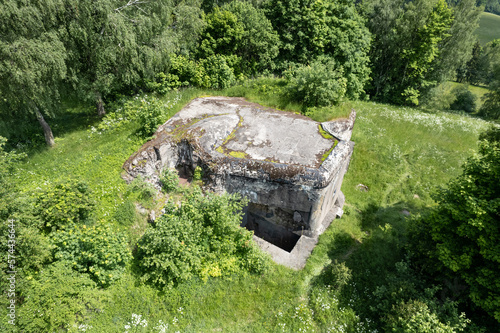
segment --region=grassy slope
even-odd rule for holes
[[[386,266],[399,260],[398,252],[380,242],[371,241],[379,227],[387,224],[397,228],[405,228],[404,210],[416,213],[433,203],[428,194],[437,186],[444,185],[450,178],[459,174],[461,164],[475,150],[478,133],[488,124],[481,120],[445,113],[424,113],[418,110],[364,102],[356,102],[352,104],[358,113],[352,139],[356,144],[350,168],[346,175],[342,189],[346,196],[346,212],[343,218],[335,221],[322,236],[305,269],[299,272],[275,265],[265,276],[237,276],[228,280],[194,281],[161,295],[147,286],[136,285],[131,274],[105,292],[109,295],[109,303],[102,313],[93,315],[88,323],[98,332],[122,332],[134,313],[143,315],[149,322],[147,332],[160,320],[188,332],[279,332],[283,324],[295,331],[308,317],[296,314],[302,311],[308,313],[308,297],[324,267],[335,260],[346,261],[356,281],[366,279],[375,281],[381,273],[373,270],[373,264],[383,261]],[[58,138],[56,148],[35,153],[19,168],[17,175],[19,184],[27,191],[32,191],[59,177],[74,177],[87,180],[100,201],[97,211],[99,218],[110,219],[125,187],[120,177],[122,163],[141,144],[133,136],[134,124],[113,132],[89,137],[88,130],[78,130]],[[366,289],[361,293],[353,293],[357,300],[341,299],[346,308],[356,312],[358,304],[369,302],[370,289]],[[371,188],[367,193],[356,189],[358,183]],[[207,94],[199,91],[186,94],[190,96]],[[241,94],[241,87],[239,92],[233,90],[225,93],[232,95]],[[272,92],[261,101],[272,99]]]
[[[444,93],[447,94],[451,94],[453,88],[460,86],[466,86],[476,97],[477,105],[477,109],[479,110],[484,102],[483,97],[485,94],[489,92],[489,89],[485,87],[478,86],[472,85],[468,85],[461,83],[460,83],[448,81],[444,83],[443,82]]]
[[[492,40],[500,38],[500,16],[490,13],[483,12],[481,15],[479,26],[475,32],[481,45],[484,45]]]

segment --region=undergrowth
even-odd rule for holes
[[[387,284],[387,275],[398,276],[398,263],[406,260],[404,254],[405,231],[409,222],[407,216],[421,213],[434,204],[429,193],[460,173],[462,162],[475,151],[478,135],[487,127],[487,122],[466,116],[438,112],[428,113],[418,110],[368,102],[349,102],[330,109],[310,110],[312,118],[321,121],[347,116],[353,107],[357,113],[352,139],[356,143],[349,169],[345,176],[342,189],[346,197],[343,217],[334,221],[320,239],[304,269],[296,271],[274,264],[264,273],[252,274],[236,269],[217,278],[211,277],[218,274],[199,274],[161,291],[140,282],[128,265],[120,278],[105,289],[96,288],[87,279],[74,274],[70,276],[76,289],[81,284],[89,284],[81,299],[91,305],[77,321],[66,322],[68,331],[105,332],[136,332],[214,331],[237,332],[372,332],[383,327],[385,322],[375,318],[370,306],[381,293],[380,288]],[[86,182],[95,202],[93,218],[128,233],[130,250],[134,250],[140,237],[148,227],[145,216],[136,205],[141,202],[136,190],[131,190],[121,177],[123,162],[147,140],[137,135],[139,124],[122,120],[123,103],[108,119],[109,125],[88,122],[86,128],[80,128],[57,137],[55,148],[24,151],[30,156],[18,164],[11,177],[23,195],[34,195],[65,179],[78,179]],[[308,112],[302,105],[288,101],[282,94],[283,80],[266,78],[252,81],[221,91],[188,89],[158,97],[164,102],[180,97],[170,108],[164,119],[174,114],[193,97],[205,95],[240,96],[265,105],[300,113]],[[36,279],[43,282],[51,276],[61,277],[57,271],[49,270]],[[46,303],[38,297],[28,303],[33,311]],[[405,302],[409,306],[417,306],[425,316],[425,305]],[[69,309],[83,309],[73,299]],[[147,206],[147,200],[143,198],[142,207]],[[68,316],[57,319],[61,324]],[[157,208],[154,200],[149,208]],[[68,295],[74,291],[68,287]]]

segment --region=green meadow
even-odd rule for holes
[[[442,112],[425,112],[418,109],[359,101],[341,104],[337,107],[313,109],[308,111],[312,118],[319,121],[344,116],[353,108],[357,113],[352,139],[355,143],[353,156],[342,186],[346,199],[343,218],[335,220],[322,236],[303,270],[295,271],[273,263],[266,273],[258,275],[243,272],[220,278],[211,278],[205,282],[197,278],[163,290],[142,284],[130,266],[119,281],[107,288],[93,291],[89,297],[99,301],[99,310],[83,313],[80,326],[68,327],[69,331],[106,332],[314,332],[376,332],[370,308],[376,289],[387,282],[386,277],[397,270],[398,264],[403,258],[404,236],[410,218],[424,212],[435,204],[430,195],[433,191],[461,173],[461,164],[476,151],[478,135],[489,126],[488,122],[468,116]],[[56,135],[56,146],[50,149],[26,150],[28,157],[18,165],[13,176],[23,193],[34,193],[55,182],[65,179],[79,179],[87,182],[96,200],[95,219],[114,225],[129,235],[130,239],[138,239],[147,227],[146,216],[141,214],[134,225],[122,225],[114,218],[129,188],[120,176],[123,162],[146,141],[136,136],[137,125],[132,122],[120,124],[116,117],[107,117],[108,124],[100,125],[87,109],[76,107],[67,111],[73,115],[67,122],[75,122],[74,130]],[[291,104],[280,96],[280,82],[268,79],[237,86],[221,92],[191,89],[168,93],[161,98],[172,105],[166,117],[175,113],[193,97],[205,95],[243,96],[266,105],[298,112],[302,106]],[[342,292],[337,293],[332,268],[351,272]],[[46,293],[56,292],[58,286],[47,286]],[[130,250],[136,245],[131,240]]]
[[[485,12],[481,14],[479,25],[475,33],[481,45],[485,46],[484,45],[492,40],[500,38],[500,16],[495,14]]]

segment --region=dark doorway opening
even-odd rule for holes
[[[275,245],[288,252],[291,252],[300,238],[300,236],[292,232],[281,226],[275,224],[258,215],[255,214],[247,210],[246,217],[242,226],[249,230],[252,230],[256,236],[261,238],[274,245]]]

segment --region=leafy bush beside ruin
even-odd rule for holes
[[[42,220],[46,229],[51,230],[63,229],[75,223],[81,222],[88,219],[94,206],[94,203],[90,195],[90,191],[87,184],[84,181],[70,180],[64,182],[60,182],[49,188],[37,196],[35,205],[36,213]]]
[[[165,208],[166,213],[156,221],[154,226],[149,227],[140,241],[135,256],[136,262],[142,276],[142,280],[161,288],[181,282],[197,276],[205,280],[211,277],[225,276],[243,269],[250,272],[261,273],[266,269],[267,260],[259,251],[251,241],[252,233],[239,227],[242,215],[241,211],[245,202],[235,195],[226,195],[218,196],[211,193],[204,195],[198,188],[188,194],[179,206],[169,202]]]
[[[82,226],[76,226],[70,229],[57,231],[51,235],[51,241],[54,246],[53,253],[56,260],[66,261],[73,269],[81,273],[86,273],[99,285],[106,286],[120,278],[124,271],[126,265],[130,258],[130,253],[127,247],[127,239],[124,233],[118,233],[108,226],[96,226],[88,227],[84,225]]]
[[[302,65],[295,69],[290,70],[286,72],[287,83],[287,92],[291,99],[303,103],[305,107],[324,106],[328,106],[338,104],[346,94],[347,88],[347,80],[344,76],[344,71],[342,67],[336,64],[335,60],[331,59],[323,59],[312,62],[309,66]]]

